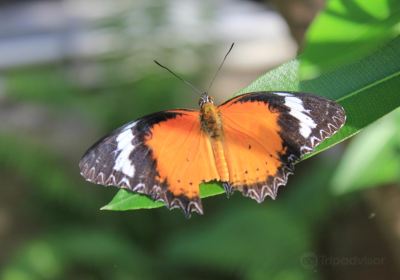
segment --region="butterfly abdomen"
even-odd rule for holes
[[[229,172],[225,155],[223,146],[222,141],[218,139],[219,140],[211,140],[211,143],[214,157],[216,165],[216,168],[222,182],[226,182],[229,181]]]

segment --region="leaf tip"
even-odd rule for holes
[[[101,207],[100,209],[101,211],[108,210],[113,210],[112,207],[111,208],[108,204],[106,205]]]

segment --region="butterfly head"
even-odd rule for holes
[[[201,96],[199,100],[199,106],[202,107],[206,104],[209,103],[213,104],[213,98],[206,93],[208,92],[204,92]]]

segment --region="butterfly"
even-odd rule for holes
[[[114,186],[150,196],[154,200],[163,201],[168,208],[181,208],[188,218],[192,212],[204,214],[200,197],[199,184],[209,182],[220,182],[228,195],[236,191],[261,203],[268,196],[275,200],[279,187],[287,183],[288,175],[292,174],[294,164],[305,154],[312,152],[317,145],[335,133],[344,125],[346,118],[344,109],[333,101],[310,94],[278,91],[280,92],[253,92],[237,96],[218,106],[214,105],[213,99],[205,92],[200,95],[199,110],[180,109],[157,112],[128,123],[101,139],[86,152],[79,163],[81,174],[87,181],[108,186]],[[156,62],[176,76],[172,71]]]
[[[199,185],[204,182],[220,182],[228,194],[238,191],[260,203],[268,196],[275,200],[277,195],[278,187],[287,184],[288,175],[293,173],[293,166],[303,155],[313,151],[318,144],[338,131],[345,122],[346,116],[343,108],[333,101],[306,93],[282,92],[252,92],[235,97],[216,107],[211,97],[204,92],[199,101],[200,110],[190,110],[182,109],[163,111],[151,114],[122,126],[100,140],[90,148],[82,158],[79,164],[82,176],[88,181],[103,185],[111,185],[149,196],[155,200],[163,201],[168,208],[181,208],[187,217],[193,212],[204,214],[199,193]]]

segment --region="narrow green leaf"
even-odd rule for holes
[[[268,72],[262,76],[257,79],[248,86],[239,91],[238,94],[242,94],[250,92],[261,91],[298,91],[300,82],[299,77],[299,69],[300,63],[298,59],[294,59]]]
[[[150,198],[146,196],[133,193],[123,189],[118,191],[112,200],[106,205],[101,208],[101,210],[108,210],[121,211],[128,210],[147,209],[151,209],[160,207],[164,205],[162,202],[154,201]],[[200,194],[202,198],[204,198],[224,193],[223,187],[222,189],[220,185],[213,183],[208,184],[202,184],[200,187]]]
[[[143,195],[135,194],[124,189],[120,189],[117,193],[109,203],[101,208],[101,210],[110,210],[121,211],[126,210],[149,209],[156,208],[160,207],[164,205],[162,202],[158,202],[153,200],[147,196]]]

